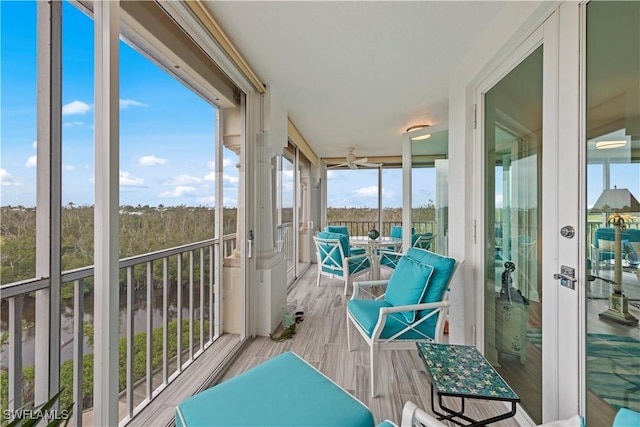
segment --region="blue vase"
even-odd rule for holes
[[[378,238],[380,234],[379,233],[376,229],[371,229],[368,233],[368,237],[373,240],[374,240]]]

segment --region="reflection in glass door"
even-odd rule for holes
[[[629,194],[638,200],[640,196],[640,55],[640,2],[607,2],[591,1],[586,5],[586,98],[587,208],[586,229],[588,274],[596,276],[595,280],[587,283],[586,302],[586,412],[588,425],[611,425],[616,412],[622,407],[640,411],[640,329],[636,319],[640,319],[640,271],[637,260],[640,249],[640,213],[620,205],[618,211],[602,207],[600,196],[608,190],[618,189],[620,193],[626,193],[628,206]],[[620,228],[620,256],[616,258],[615,241],[616,227],[610,219],[619,212],[625,220]],[[611,317],[611,307],[615,308],[618,314]],[[609,281],[618,281],[619,286]]]
[[[412,239],[412,244],[446,256],[448,252],[447,240],[448,228],[448,130],[436,130],[431,133],[411,140],[411,223],[415,233]],[[418,240],[415,235],[423,235]]]
[[[487,358],[521,398],[521,405],[536,423],[542,422],[542,307],[541,280],[538,251],[541,243],[541,227],[542,201],[540,184],[541,178],[543,87],[543,47],[539,46],[486,93],[484,98],[485,224],[486,241],[485,252],[485,267],[484,350]]]

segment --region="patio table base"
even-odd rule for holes
[[[458,396],[461,400],[461,407],[459,411],[454,410],[448,407],[444,404],[442,395],[438,395],[438,405],[440,410],[446,412],[446,414],[438,411],[435,407],[435,396],[436,392],[434,386],[431,384],[431,407],[433,414],[437,415],[437,419],[450,421],[458,425],[469,427],[483,426],[492,423],[513,417],[516,412],[516,402],[511,401],[511,411],[500,415],[481,420],[475,420],[465,415],[465,396]],[[459,420],[463,420],[467,422],[466,424]]]

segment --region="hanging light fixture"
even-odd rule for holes
[[[407,133],[427,128],[431,125],[427,125],[423,124],[421,125],[416,125],[409,127],[406,131]],[[417,136],[413,137],[409,137],[412,141],[425,140],[430,138],[432,134],[426,134]]]

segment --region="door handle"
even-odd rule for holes
[[[557,273],[553,275],[553,278],[556,280],[563,280],[573,282],[578,282],[576,281],[578,280],[573,277],[568,276],[564,274],[561,274]]]

